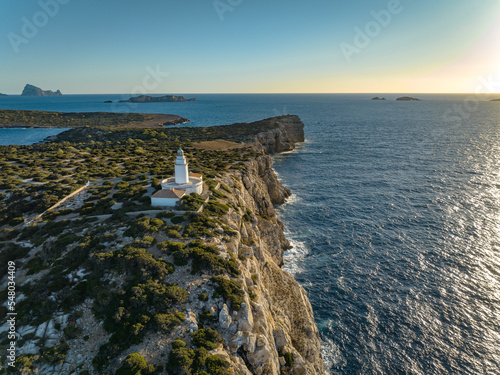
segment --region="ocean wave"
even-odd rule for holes
[[[302,201],[302,198],[296,194],[294,193],[292,193],[286,200],[284,204],[282,205],[286,207],[288,205],[298,203]]]
[[[295,239],[289,234],[285,233],[287,238],[289,241],[292,248],[286,251],[283,256],[284,260],[284,264],[282,269],[291,274],[292,276],[304,271],[302,261],[310,252],[309,248],[307,247],[306,242]]]
[[[322,337],[322,348],[321,348],[325,373],[329,375],[340,375],[340,373],[331,369],[335,368],[341,367],[341,365],[347,361],[342,355],[340,347],[331,339],[327,337]]]

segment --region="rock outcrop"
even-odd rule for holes
[[[295,147],[295,143],[302,142],[304,141],[304,125],[298,116],[289,115],[280,117],[276,121],[279,126],[271,130],[258,134],[256,138],[257,146],[262,148],[263,151],[267,154],[273,154],[293,150]]]
[[[139,95],[141,96],[134,97],[127,100],[120,100],[119,102],[143,103],[162,102],[176,102],[195,101],[196,99],[197,98],[192,98],[188,99],[183,96],[179,96],[167,95],[159,97],[155,97],[144,95]]]
[[[42,90],[41,88],[28,84],[26,84],[21,95],[22,96],[62,96],[62,94],[59,89],[55,92],[50,90]]]

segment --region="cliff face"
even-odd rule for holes
[[[292,151],[295,147],[295,143],[304,141],[304,124],[298,116],[289,115],[280,117],[276,121],[280,126],[272,130],[261,133],[256,137],[257,144],[261,146],[265,153],[270,154],[278,153],[286,151]]]
[[[62,96],[62,94],[59,89],[55,92],[54,92],[50,90],[42,90],[41,88],[28,84],[24,87],[22,94],[20,95],[23,96]]]
[[[224,178],[224,183],[233,185],[233,195],[248,208],[257,213],[249,222],[233,212],[229,219],[230,227],[240,227],[239,236],[227,247],[228,251],[246,259],[240,265],[242,272],[242,281],[246,287],[245,304],[233,318],[232,322],[224,331],[231,353],[236,354],[243,359],[245,366],[241,370],[248,370],[253,374],[324,374],[321,353],[321,345],[311,306],[305,291],[291,276],[280,268],[283,262],[283,252],[289,245],[283,233],[283,225],[275,215],[273,203],[284,201],[290,192],[279,183],[271,165],[270,156],[263,156],[249,163],[246,172],[233,174]],[[293,145],[285,140],[289,130],[285,127],[271,135],[260,135],[260,139],[272,139],[279,140],[272,145]],[[292,361],[287,362],[284,358],[291,355]]]
[[[234,198],[233,204],[242,205],[254,213],[250,219],[233,211],[227,218],[228,225],[232,228],[239,228],[237,237],[228,244],[220,244],[228,253],[238,257],[242,274],[240,278],[245,292],[245,302],[240,309],[231,316],[226,315],[226,304],[221,306],[219,314],[219,332],[222,332],[228,346],[228,355],[239,359],[234,363],[243,373],[262,374],[324,374],[321,352],[321,344],[312,309],[306,293],[294,278],[280,268],[283,263],[283,252],[289,248],[289,243],[285,237],[282,223],[275,214],[274,205],[283,203],[291,192],[278,181],[276,174],[272,168],[272,159],[268,154],[247,162],[245,170],[225,175],[221,182],[230,187]],[[278,121],[281,126],[271,131],[259,134],[256,139],[256,147],[270,153],[293,150],[295,143],[304,140],[304,125],[297,116],[288,116]]]

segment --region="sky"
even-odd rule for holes
[[[50,91],[60,89],[64,94],[249,93],[486,93],[500,92],[500,0],[285,0],[133,0],[0,0],[0,93],[19,95],[27,82]]]

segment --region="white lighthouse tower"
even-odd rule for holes
[[[189,173],[187,161],[183,151],[179,148],[174,166],[175,168],[175,176],[162,180],[161,184],[162,190],[158,191],[151,196],[151,203],[153,206],[168,207],[177,205],[184,195],[193,193],[202,194],[203,192],[203,178],[201,174],[195,173]]]
[[[189,183],[189,178],[188,165],[182,149],[179,149],[177,153],[176,161],[175,166],[175,183],[178,184],[185,184]]]

